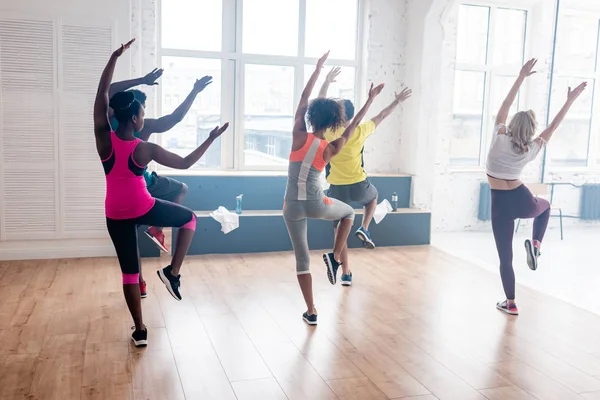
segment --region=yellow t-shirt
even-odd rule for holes
[[[335,185],[349,185],[364,181],[367,177],[364,167],[363,154],[364,144],[366,140],[374,131],[376,127],[374,121],[370,120],[357,126],[355,130],[346,144],[338,154],[332,158],[327,168],[327,183]],[[325,139],[330,142],[339,138],[343,133],[345,128],[342,127],[334,131],[328,129],[325,134]]]

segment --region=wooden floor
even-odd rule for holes
[[[144,261],[150,296],[142,301],[150,342],[146,349],[135,349],[129,342],[131,324],[121,291],[120,274],[115,258],[0,262],[0,399],[166,399],[170,400],[189,399],[397,399],[427,400],[600,399],[600,318],[554,299],[526,289],[518,287],[520,317],[509,317],[495,310],[494,305],[502,297],[499,277],[430,247],[352,251],[355,287],[329,286],[319,253],[313,253],[313,274],[320,325],[311,328],[302,322],[303,303],[296,281],[292,254],[207,256],[188,258],[182,272],[182,302],[175,302],[154,274],[162,258]]]

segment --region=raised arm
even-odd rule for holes
[[[155,69],[143,77],[117,82],[111,83],[109,93],[109,98],[113,96],[116,93],[127,90],[136,86],[143,85],[157,85],[159,84],[155,81],[162,76],[164,70],[155,68]]]
[[[340,152],[351,136],[355,129],[363,118],[374,100],[381,92],[385,84],[381,84],[375,87],[374,88],[372,83],[368,95],[368,99],[365,104],[355,116],[350,123],[345,129],[341,137],[329,143],[324,152],[324,160],[328,162],[336,155]]]
[[[583,82],[572,91],[570,86],[568,89],[568,94],[566,102],[547,128],[540,134],[536,140],[540,142],[547,143],[550,139],[558,127],[565,117],[570,108],[575,101],[585,89],[587,85],[587,82]]]
[[[412,90],[408,88],[404,88],[399,94],[395,92],[395,100],[378,114],[374,117],[372,119],[376,127],[396,109],[399,104],[403,102],[411,96]]]
[[[293,137],[304,137],[304,135],[307,131],[305,119],[306,111],[307,113],[309,99],[325,62],[329,54],[329,51],[318,60],[314,71],[307,83],[302,93],[295,115],[294,120]]]
[[[341,71],[340,67],[333,67],[327,75],[325,80],[322,85],[318,95],[318,98],[323,98],[327,97],[327,94],[330,84],[336,82],[336,77],[339,75]]]
[[[141,143],[136,149],[134,153],[134,159],[141,165],[146,165],[153,160],[160,164],[170,168],[179,169],[189,169],[201,158],[213,143],[228,127],[230,123],[225,123],[222,127],[217,126],[210,132],[209,136],[200,146],[187,156],[183,157],[167,150],[156,144],[148,142]]]
[[[181,104],[170,114],[157,119],[146,119],[145,122],[144,127],[140,133],[140,139],[147,141],[153,133],[163,133],[169,130],[182,121],[189,111],[199,93],[203,91],[208,85],[212,83],[212,76],[205,76],[196,81],[192,90]]]
[[[521,69],[519,76],[511,88],[506,98],[503,102],[498,112],[495,123],[496,127],[498,125],[505,124],[511,107],[514,102],[523,83],[526,78],[536,73],[533,69],[537,62],[537,59],[534,58],[529,60]],[[500,129],[498,133],[504,133],[504,129]]]
[[[113,52],[101,76],[94,104],[93,114],[94,122],[94,129],[97,151],[101,158],[106,158],[111,154],[105,154],[107,150],[110,150],[110,131],[111,129],[108,116],[109,104],[109,89],[114,73],[117,60],[131,45],[136,40],[133,39]]]

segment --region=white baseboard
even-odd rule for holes
[[[112,243],[109,239],[63,239],[60,240],[11,241],[5,242],[0,242],[0,260],[6,261],[11,260],[55,259],[66,258],[107,257],[117,256]]]

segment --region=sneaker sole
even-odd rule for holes
[[[375,249],[375,245],[373,241],[367,238],[362,232],[358,231],[355,235],[356,235],[358,239],[362,241],[365,248],[370,249]]]
[[[306,318],[303,317],[303,319],[307,324],[312,326],[317,325],[317,322],[315,321],[311,321]]]
[[[527,264],[529,268],[533,271],[537,271],[537,260],[535,256],[534,251],[532,244],[530,240],[526,240],[524,244],[526,250],[527,260]]]
[[[182,300],[181,299],[177,297],[177,296],[172,289],[171,286],[169,279],[166,277],[162,269],[157,271],[158,276],[166,287],[169,293],[178,301]]]
[[[147,298],[147,294],[145,293],[143,294],[141,294],[140,297],[143,298]]]
[[[501,307],[497,305],[496,304],[496,308],[501,311],[509,315],[518,315],[518,312],[513,312],[507,309]]]
[[[135,346],[136,347],[146,347],[147,345],[147,339],[145,340],[141,340],[137,341],[132,337],[131,339]]]
[[[351,286],[352,284],[351,282],[343,281],[341,281],[341,285],[344,286]]]
[[[160,243],[156,238],[145,231],[146,236],[162,251],[168,254],[169,252],[169,250]]]
[[[327,267],[327,274],[329,282],[333,285],[337,284],[336,283],[336,275],[333,270],[333,263],[331,259],[329,254],[323,254],[323,259]]]

